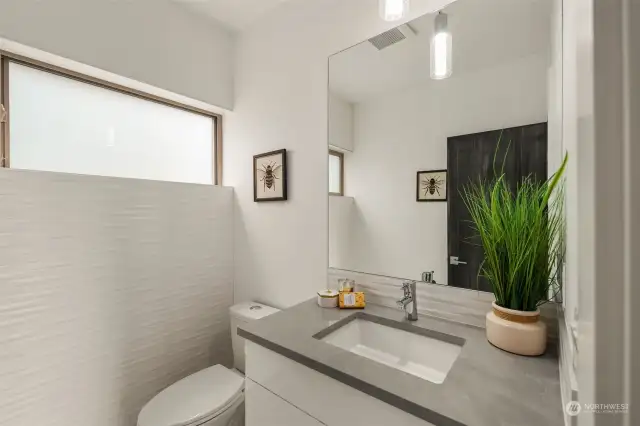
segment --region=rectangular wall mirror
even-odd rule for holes
[[[561,94],[555,83],[560,62],[551,32],[552,0],[456,0],[440,12],[446,16],[446,31],[450,38],[441,40],[434,36],[437,13],[425,15],[334,55],[329,60],[329,268],[490,291],[490,286],[478,272],[484,258],[460,192],[470,180],[495,178],[494,156],[513,189],[525,175],[546,179],[549,170],[555,170],[561,156],[560,137],[549,119],[561,105]]]

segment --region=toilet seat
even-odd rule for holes
[[[138,426],[195,426],[200,425],[216,417],[237,403],[239,399],[244,398],[244,378],[221,365],[215,365],[186,377],[165,389],[148,402],[140,413],[138,420]]]
[[[241,392],[236,398],[227,405],[219,410],[216,411],[209,416],[201,418],[194,423],[190,423],[186,425],[180,425],[183,426],[200,426],[204,425],[225,413],[229,409],[235,409],[237,405],[244,401],[244,392]]]

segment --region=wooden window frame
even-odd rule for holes
[[[4,51],[0,50],[0,79],[1,91],[0,102],[6,108],[6,121],[0,124],[0,153],[1,167],[10,169],[10,135],[9,68],[11,62],[102,88],[193,113],[212,118],[215,130],[212,135],[212,155],[213,174],[212,179],[213,185],[222,185],[222,178],[223,174],[222,163],[223,131],[223,119],[222,115],[138,90],[73,71],[68,69]]]
[[[339,158],[340,164],[340,192],[333,192],[329,191],[329,195],[334,196],[344,196],[344,153],[334,150],[329,149],[328,156],[334,156]]]

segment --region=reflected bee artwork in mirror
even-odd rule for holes
[[[417,202],[432,201],[447,201],[447,183],[446,178],[447,170],[433,170],[431,171],[419,171],[417,174]]]
[[[440,195],[440,190],[444,182],[444,181],[436,177],[433,177],[429,179],[422,182],[422,188],[426,197],[427,193],[433,195],[437,194]]]
[[[253,166],[254,172],[254,201],[258,202],[263,201],[282,201],[287,200],[287,180],[286,157],[286,150],[283,149],[254,156]]]

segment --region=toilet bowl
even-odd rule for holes
[[[160,392],[144,406],[138,417],[138,426],[244,426],[244,340],[237,335],[237,325],[262,318],[278,311],[277,309],[255,303],[245,303],[230,307],[231,328],[234,358],[234,370],[229,369],[221,365],[215,365],[195,373],[177,382]]]

